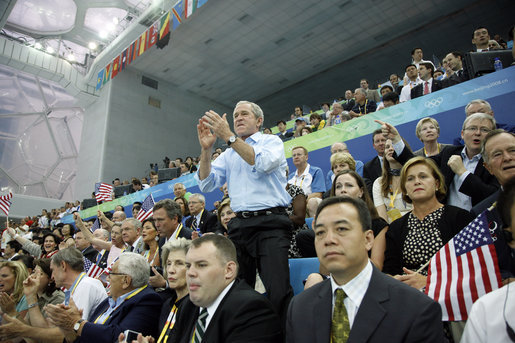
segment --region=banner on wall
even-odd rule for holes
[[[112,62],[98,72],[97,76],[96,91],[100,90],[103,86],[123,70],[138,57],[154,46],[161,49],[168,45],[170,38],[170,25],[171,31],[175,31],[184,19],[188,19],[194,12],[209,0],[180,0],[171,10],[167,12],[159,19],[154,23],[133,42],[122,50],[119,55],[114,58]]]

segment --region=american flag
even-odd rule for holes
[[[84,257],[83,256],[84,266],[84,270],[88,276],[93,278],[97,278],[105,272],[105,270],[97,265],[98,264],[93,263],[88,259]]]
[[[486,211],[478,216],[434,255],[430,262],[428,272],[428,281],[426,287],[426,294],[441,305],[443,317],[442,321],[457,321],[466,320],[473,304],[479,297],[496,289],[501,286],[501,279],[497,261],[497,257],[489,227]]]
[[[106,201],[113,201],[112,196],[113,186],[106,183],[101,182],[95,184],[95,197],[97,201],[97,202]]]
[[[0,196],[0,209],[4,212],[6,216],[8,216],[10,207],[12,203],[11,201],[10,201],[13,195],[11,191],[8,195]]]
[[[96,230],[101,228],[101,227],[98,217],[97,217],[91,228],[91,232],[94,232]]]
[[[153,215],[153,208],[155,203],[152,194],[149,194],[145,199],[142,204],[141,208],[138,214],[136,219],[142,222],[143,221]]]

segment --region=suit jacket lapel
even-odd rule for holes
[[[213,314],[209,324],[204,334],[204,339],[208,339],[210,336],[210,332],[216,329],[213,329],[218,326],[219,320],[218,318],[222,315],[221,314],[225,302],[232,292],[238,285],[240,281],[239,280],[235,280],[234,284],[232,286],[219,304],[214,314]]]
[[[331,283],[329,279],[324,281],[324,284],[319,294],[314,307],[313,312],[313,317],[318,323],[315,327],[315,337],[317,343],[326,343],[330,341],[331,320],[332,314],[332,294]]]
[[[489,173],[483,165],[483,158],[481,157],[478,162],[476,167],[474,171],[474,174],[484,179],[483,177],[485,172],[488,173]]]
[[[383,276],[374,266],[370,283],[363,299],[360,305],[352,326],[349,338],[349,342],[364,342],[368,340],[385,316],[386,311],[382,303],[389,301],[388,288],[382,283],[380,279],[388,276]]]

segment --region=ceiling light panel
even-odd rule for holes
[[[89,8],[86,12],[84,20],[84,26],[89,29],[100,34],[101,32],[109,35],[115,32],[117,28],[117,24],[114,23],[116,22],[120,23],[127,14],[127,11],[119,8]]]
[[[18,0],[7,20],[8,23],[24,29],[28,31],[41,33],[50,32],[61,32],[70,30],[74,26],[77,8],[73,0]]]

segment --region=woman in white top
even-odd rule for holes
[[[375,180],[373,184],[373,200],[379,215],[389,223],[400,217],[412,209],[412,205],[405,202],[402,198],[402,192],[400,189],[400,172],[403,166],[393,158],[394,151],[391,139],[386,141],[383,161],[382,176]]]
[[[152,266],[160,266],[159,253],[159,249],[158,242],[159,238],[157,229],[156,229],[154,221],[152,217],[151,217],[144,220],[142,224],[142,234],[141,234],[144,244],[144,250],[141,254],[146,258],[148,263]]]

